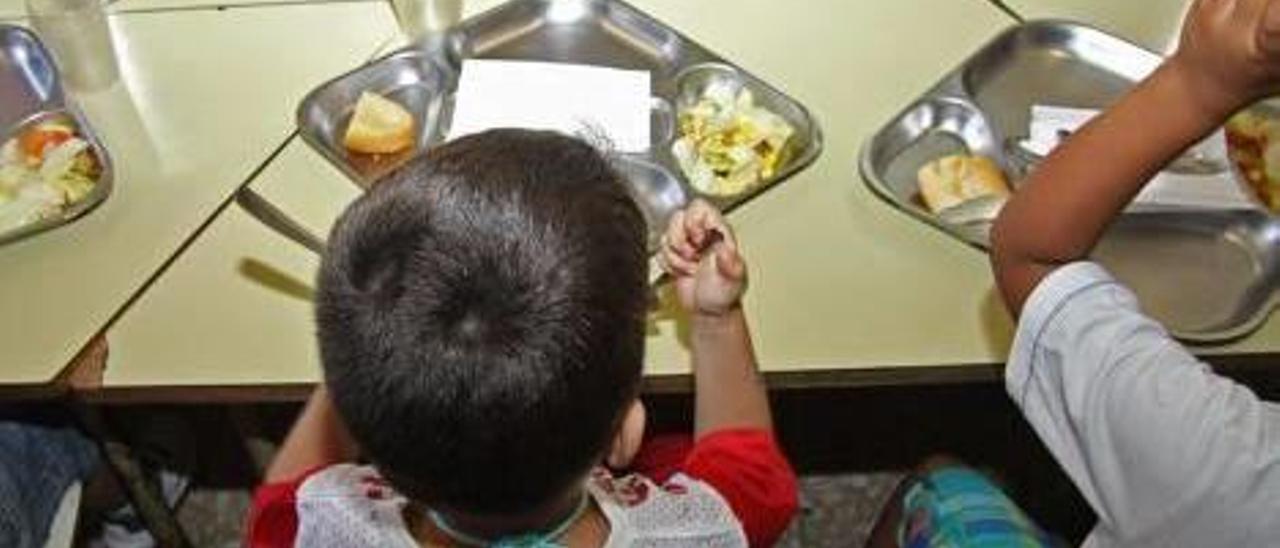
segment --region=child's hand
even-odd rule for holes
[[[705,201],[696,200],[683,210],[673,216],[662,239],[659,258],[667,272],[672,275],[680,303],[695,315],[720,316],[737,308],[746,287],[746,266],[740,254],[732,232],[719,212]]]
[[[1280,0],[1196,0],[1186,18],[1180,45],[1169,63],[1186,75],[1203,108],[1212,116],[1226,116],[1255,100],[1280,91]]]
[[[685,209],[674,214],[662,239],[659,259],[672,278],[679,301],[691,314],[689,346],[695,381],[694,434],[699,438],[713,432],[734,429],[772,430],[772,420],[764,382],[758,370],[746,317],[739,301],[746,288],[747,270],[731,231],[718,211],[704,201],[695,200]]]

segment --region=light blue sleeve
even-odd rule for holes
[[[1160,325],[1142,314],[1135,296],[1095,263],[1077,263],[1060,268],[1041,282],[1026,304],[1006,371],[1006,388],[1034,429],[1097,513],[1100,520],[1089,545],[1192,546],[1273,546],[1280,541],[1280,409],[1259,399],[1250,389],[1217,375],[1170,337]]]

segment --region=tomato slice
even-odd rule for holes
[[[60,126],[50,125],[46,126],[38,126],[23,133],[19,139],[19,144],[22,151],[28,159],[37,163],[43,161],[44,152],[71,139],[74,135],[70,129]]]

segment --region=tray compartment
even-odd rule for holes
[[[721,61],[696,64],[683,69],[675,78],[674,105],[676,116],[683,109],[694,105],[706,89],[713,84],[728,82],[736,89],[746,89],[751,91],[756,104],[782,117],[793,127],[794,133],[783,152],[781,163],[773,179],[755,187],[759,189],[790,177],[807,166],[821,148],[821,133],[815,121],[803,106],[766,83],[755,78],[733,65]],[[715,196],[702,196],[725,209],[730,209],[739,203],[740,196],[719,197]],[[670,157],[670,148],[677,136],[673,134],[661,148],[672,169],[679,171],[674,159]]]
[[[683,58],[689,56],[697,57],[701,51],[690,51],[674,32],[635,9],[620,2],[590,0],[548,1],[517,1],[512,5],[481,16],[475,23],[464,25],[461,51],[465,57],[503,59],[524,59],[606,66],[625,69],[650,71],[655,81],[669,77],[672,71],[689,62]]]
[[[673,214],[689,201],[687,192],[671,171],[647,159],[636,157],[621,157],[615,163],[616,168],[630,183],[630,191],[650,228],[648,242],[650,251],[658,248],[661,231],[656,227],[665,227]]]
[[[1095,251],[1094,257],[1138,295],[1147,312],[1160,319],[1184,338],[1195,340],[1229,339],[1246,334],[1263,321],[1272,308],[1280,273],[1280,226],[1264,212],[1207,212],[1192,219],[1180,213],[1143,213],[1123,217]]]
[[[925,164],[941,156],[969,152],[987,155],[1000,160],[1004,153],[1000,143],[983,113],[966,100],[952,97],[931,97],[918,102],[892,122],[878,138],[869,144],[867,157],[872,169],[880,175],[884,184],[883,189],[891,195],[891,200],[932,221],[933,217],[919,200],[917,172]]]
[[[378,70],[364,70],[351,73],[338,82],[310,95],[299,111],[299,124],[307,129],[303,134],[304,138],[362,186],[367,186],[409,160],[429,143],[442,140],[448,124],[440,122],[442,114],[452,109],[452,86],[456,84],[456,75],[446,66],[422,51],[408,50],[383,60]],[[398,102],[419,119],[417,142],[413,149],[394,155],[372,155],[348,152],[341,142],[359,95],[365,91],[375,92]]]
[[[1159,56],[1094,29],[1070,24],[1034,23],[1004,35],[965,64],[958,75],[965,96],[987,115],[995,133],[1007,139],[1024,137],[1030,121],[1030,107],[1034,104],[1059,105],[1083,108],[1103,109],[1111,104],[1135,84],[1156,69],[1161,61]]]
[[[19,27],[0,24],[0,129],[7,130],[20,123],[34,113],[59,108],[63,101],[63,93],[52,58],[32,33]]]
[[[67,101],[52,57],[33,33],[21,27],[0,24],[0,143],[4,143],[30,126],[48,121],[58,121],[73,127],[76,134],[86,141],[101,166],[101,175],[88,195],[79,201],[64,208],[60,215],[35,221],[7,231],[0,231],[0,245],[13,242],[69,223],[91,211],[109,197],[114,183],[113,165],[107,150],[84,116],[76,106]]]

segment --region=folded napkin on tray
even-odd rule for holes
[[[1145,186],[1130,207],[1131,211],[1145,211],[1175,209],[1258,209],[1262,207],[1245,189],[1232,170],[1224,134],[1218,131],[1185,153],[1179,162],[1163,171]],[[1068,136],[1101,112],[1095,110],[1036,105],[1032,107],[1029,137],[1020,145],[1033,154],[1045,157]],[[1179,169],[1178,164],[1195,167],[1197,169]]]
[[[650,72],[605,67],[537,62],[490,60],[466,60],[462,66],[450,131],[450,139],[495,128],[518,128],[550,130],[568,134],[608,139],[608,145],[620,152],[629,153],[643,152],[650,147]]]

